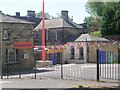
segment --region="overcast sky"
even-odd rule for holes
[[[77,24],[82,23],[83,23],[83,21],[85,17],[85,16],[89,16],[89,15],[85,10],[85,2],[86,4],[87,0],[58,0],[60,1],[54,0],[44,0],[45,2],[45,12],[48,12],[50,15],[55,16],[57,17],[59,13],[60,14],[61,14],[61,10],[67,10],[70,12],[68,13],[70,17],[73,16],[73,18],[74,22],[79,23]],[[42,9],[42,0],[0,0],[0,9],[3,13],[13,15],[15,15],[15,12],[20,12],[21,17],[22,16],[26,16],[27,14],[27,10],[33,10],[37,13],[41,11]]]

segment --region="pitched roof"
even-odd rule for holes
[[[65,21],[64,19],[60,18],[59,19],[45,20],[45,28],[54,28],[67,27],[74,28],[72,27],[77,28],[82,28],[82,26],[76,24],[76,23]],[[39,25],[38,23],[38,26],[34,29],[42,29],[42,20]]]
[[[108,39],[100,37],[95,37],[90,34],[82,34],[80,37],[75,40],[75,42],[90,41],[110,41]]]
[[[30,22],[16,18],[6,15],[4,15],[4,14],[0,12],[0,22],[15,23],[32,23]]]

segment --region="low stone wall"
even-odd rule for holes
[[[47,66],[51,66],[52,65],[52,61],[47,60],[45,61],[36,61],[36,67],[39,68]]]
[[[69,65],[71,63],[82,64],[86,62],[84,60],[72,59],[68,59],[70,60],[66,60]]]

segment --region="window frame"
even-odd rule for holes
[[[56,30],[56,41],[58,41],[59,40],[60,30]]]
[[[47,41],[50,41],[51,34],[50,30],[47,30],[47,39],[46,37]]]
[[[6,29],[3,29],[2,32],[2,39],[4,40],[8,40],[9,39],[9,35],[7,27]]]
[[[18,63],[17,60],[17,49],[11,48],[7,48],[6,51],[6,57],[7,55],[6,59],[6,63],[9,64],[13,64]],[[10,58],[10,49],[14,50],[14,60],[11,61]]]
[[[82,47],[79,48],[79,60],[84,60],[84,48]],[[81,53],[81,52],[83,52]],[[82,55],[81,54],[82,54]]]
[[[70,46],[70,59],[75,59],[75,51],[74,46]],[[72,51],[73,51],[73,52],[72,53]]]

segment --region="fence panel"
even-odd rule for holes
[[[99,51],[99,56],[100,70],[100,78],[103,79],[116,80],[118,80],[118,63],[116,59],[115,53],[111,51],[109,51],[105,52],[107,51],[102,52],[104,51]]]

